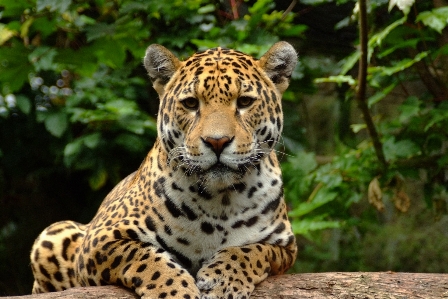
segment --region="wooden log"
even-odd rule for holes
[[[419,298],[432,299],[448,298],[448,274],[405,273],[385,272],[338,272],[334,273],[317,273],[295,274],[270,277],[265,281],[258,285],[250,299],[260,298],[281,299],[297,299],[301,298],[312,299],[403,299]],[[134,299],[139,298],[130,291],[114,286],[102,286],[98,287],[74,288],[61,292],[48,293],[13,297],[1,297],[7,299],[72,299],[76,298],[85,299],[99,298],[104,299]]]
[[[393,272],[380,272],[372,273],[362,272],[352,273],[342,272],[340,273],[320,273],[298,274],[284,276],[272,277],[259,285],[251,298],[285,298],[340,299],[400,299],[423,298],[427,299],[434,298],[448,298],[448,274],[397,273]]]

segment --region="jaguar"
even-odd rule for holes
[[[157,122],[157,139],[139,168],[116,185],[103,201],[92,221],[86,225],[71,221],[63,221],[50,225],[36,239],[31,251],[31,266],[34,277],[33,293],[60,291],[73,287],[85,286],[116,285],[131,289],[142,298],[216,299],[220,298],[239,299],[249,298],[255,287],[270,275],[283,274],[296,260],[297,248],[284,199],[282,176],[275,148],[281,137],[283,122],[281,100],[297,62],[297,52],[288,42],[277,42],[258,60],[239,51],[219,47],[199,52],[182,61],[163,46],[155,44],[148,46],[143,62],[160,100]]]

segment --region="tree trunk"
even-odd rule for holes
[[[345,272],[337,273],[321,273],[295,274],[271,277],[257,286],[251,298],[290,299],[306,298],[317,299],[379,299],[394,298],[399,299],[423,298],[427,299],[436,298],[448,298],[448,274],[399,273],[391,272],[379,272],[375,273],[359,272],[353,273]],[[104,286],[100,287],[74,288],[60,292],[12,297],[3,297],[7,299],[65,299],[78,298],[82,299],[99,298],[105,299],[107,298],[134,299],[138,297],[130,291],[114,286]]]

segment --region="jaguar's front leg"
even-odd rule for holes
[[[248,298],[253,291],[256,285],[264,280],[270,275],[282,274],[294,263],[296,256],[296,249],[295,244],[288,248],[280,246],[263,243],[257,243],[239,247],[230,247],[220,251],[214,255],[212,259],[200,269],[197,275],[197,285],[202,292],[202,299],[209,299],[228,298],[239,299]]]
[[[200,299],[200,292],[195,284],[195,280],[183,267],[173,260],[169,253],[162,249],[156,247],[151,244],[132,240],[122,239],[124,240],[114,240],[97,245],[86,253],[80,251],[77,261],[77,267],[80,283],[85,286],[106,285],[110,284],[123,286],[133,290],[140,296],[147,299],[160,298],[169,298]]]

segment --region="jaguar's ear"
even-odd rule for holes
[[[297,63],[298,56],[296,51],[289,43],[282,41],[275,44],[261,57],[259,61],[259,65],[263,68],[267,75],[272,81],[276,86],[279,92],[283,93],[288,87],[291,75]]]
[[[163,46],[156,44],[152,44],[147,48],[146,53],[144,59],[144,65],[146,69],[153,84],[154,89],[155,89],[161,98],[165,91],[165,86],[178,68],[179,68],[181,63],[176,56]]]

